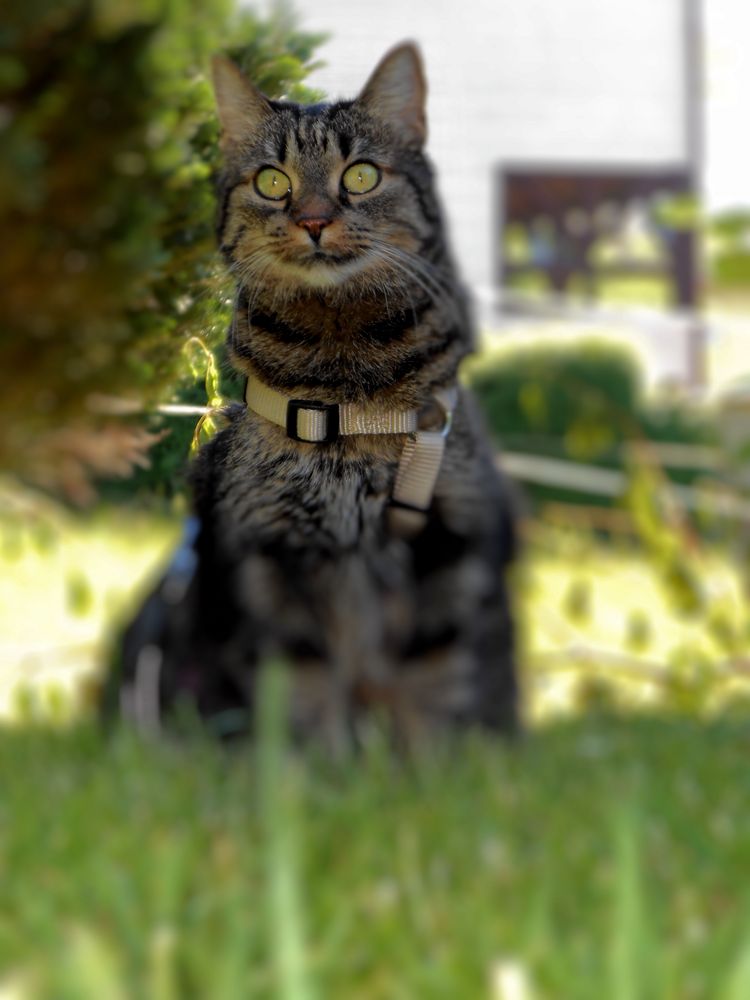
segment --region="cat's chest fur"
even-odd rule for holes
[[[222,453],[220,462],[211,461],[212,481],[206,503],[215,528],[215,543],[241,613],[232,629],[241,664],[249,642],[258,649],[260,656],[288,655],[291,649],[298,660],[326,660],[339,673],[383,678],[414,628],[415,585],[414,562],[408,543],[388,535],[386,515],[403,438],[394,437],[319,445],[290,442],[283,430],[246,410],[215,443]]]
[[[382,544],[384,513],[390,498],[403,440],[397,436],[368,442],[341,441],[328,445],[297,443],[289,440],[282,430],[250,412],[246,412],[228,431],[224,458],[218,473],[215,513],[222,525],[221,536],[237,555],[244,549],[278,544],[291,551],[309,548],[331,553],[373,549]]]

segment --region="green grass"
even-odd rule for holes
[[[669,303],[669,290],[666,280],[659,276],[627,275],[622,277],[599,277],[595,284],[594,301],[601,305],[617,305],[663,307]],[[514,290],[544,297],[551,292],[547,279],[539,271],[514,275],[509,282],[509,287]],[[589,290],[587,284],[580,276],[574,276],[569,283],[566,293],[572,303],[589,301]]]
[[[182,744],[146,744],[123,732],[107,742],[89,727],[62,732],[20,729],[0,733],[0,970],[0,996],[78,1000],[204,998],[483,998],[728,998],[748,997],[750,940],[748,724],[730,720],[705,726],[689,721],[601,717],[555,724],[510,747],[479,737],[432,749],[410,763],[396,761],[375,741],[360,759],[330,763],[285,752],[275,723],[257,750],[223,751],[196,738]],[[527,988],[514,995],[511,982],[520,978]]]

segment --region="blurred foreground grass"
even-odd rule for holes
[[[596,717],[548,726],[514,748],[476,737],[438,748],[409,763],[393,761],[375,740],[360,759],[334,764],[288,755],[269,728],[259,748],[231,753],[200,742],[148,745],[122,732],[107,742],[89,727],[59,732],[16,729],[0,733],[0,995],[20,1000],[313,998],[489,1000],[661,998],[739,1000],[750,996],[750,839],[747,835],[749,729],[744,724]]]

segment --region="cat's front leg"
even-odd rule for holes
[[[450,531],[437,516],[432,516],[427,528],[413,543],[413,564],[416,598],[415,628],[404,654],[400,675],[402,715],[412,730],[437,726],[477,724],[509,733],[517,728],[517,688],[512,621],[504,577],[500,540],[465,537]]]

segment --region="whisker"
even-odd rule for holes
[[[375,249],[395,267],[408,274],[428,295],[432,301],[445,307],[452,313],[454,318],[460,322],[462,318],[456,299],[455,289],[449,285],[445,279],[434,267],[415,255],[379,241]]]
[[[386,245],[373,248],[380,257],[386,260],[394,269],[417,285],[425,294],[429,300],[437,304],[442,300],[446,293],[445,291],[408,266],[401,258],[391,252]]]

